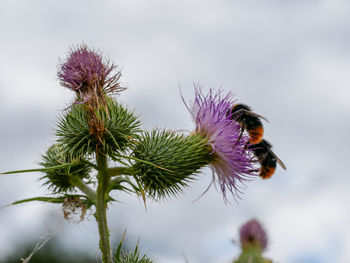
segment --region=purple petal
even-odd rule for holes
[[[265,231],[257,220],[253,219],[244,224],[240,229],[240,241],[243,248],[247,246],[258,246],[263,250],[265,250],[267,246],[268,241],[267,239],[266,232]]]
[[[239,191],[237,182],[242,182],[253,175],[253,157],[251,152],[246,147],[249,142],[249,136],[244,133],[240,139],[241,128],[239,124],[231,119],[227,114],[234,104],[231,92],[223,96],[222,91],[214,92],[211,88],[208,95],[204,95],[200,89],[195,88],[195,97],[194,101],[189,109],[196,126],[195,132],[206,138],[209,144],[213,149],[211,153],[214,157],[214,161],[210,165],[215,175],[215,182],[218,183],[226,201],[226,191],[228,190],[235,196]]]

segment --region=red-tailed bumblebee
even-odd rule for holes
[[[268,120],[262,116],[253,112],[250,107],[244,104],[235,104],[229,112],[231,119],[239,123],[241,127],[241,134],[238,139],[239,141],[244,131],[248,132],[250,138],[249,140],[250,144],[247,147],[253,152],[261,166],[259,174],[260,178],[266,179],[270,178],[274,174],[276,167],[277,162],[282,168],[286,170],[286,166],[284,164],[271,150],[272,146],[269,142],[263,139],[264,130],[263,125],[260,119],[262,119],[268,122]]]
[[[271,177],[274,173],[276,168],[276,163],[277,163],[286,171],[286,167],[282,161],[274,154],[272,150],[271,151],[272,146],[269,142],[264,139],[259,143],[249,145],[248,147],[254,154],[257,158],[261,166],[259,176],[263,179],[267,179]]]
[[[251,144],[255,144],[260,143],[263,137],[264,130],[263,125],[260,119],[260,118],[265,120],[266,121],[268,120],[262,116],[252,112],[250,107],[244,104],[235,104],[231,110],[230,115],[232,119],[239,123],[242,128],[242,133],[245,129],[249,134],[250,138],[250,142]]]

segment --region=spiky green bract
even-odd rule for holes
[[[98,147],[104,153],[112,157],[116,151],[124,151],[128,145],[132,143],[132,139],[138,134],[140,123],[134,114],[111,98],[106,97],[107,107],[101,106],[96,110],[96,117],[103,122],[103,132],[102,140],[91,134],[89,124],[89,114],[85,104],[75,104],[65,115],[60,118],[57,131],[58,141],[64,148],[65,153],[72,158],[81,157],[94,153]]]
[[[163,130],[155,130],[151,132],[144,132],[134,147],[133,154],[136,158],[154,164],[152,165],[136,160],[134,166],[137,175],[136,178],[150,196],[154,198],[167,197],[181,192],[191,179],[194,179],[193,175],[202,167],[208,164],[212,161],[211,149],[207,145],[207,140],[199,135],[192,135],[186,136]]]
[[[44,160],[39,164],[46,168],[48,168],[68,163],[76,163],[66,167],[52,170],[46,171],[44,176],[40,179],[45,179],[47,182],[43,183],[48,185],[49,189],[53,190],[53,192],[66,192],[74,189],[74,185],[70,182],[75,176],[81,179],[89,177],[89,173],[91,169],[90,165],[84,162],[75,162],[80,160],[68,159],[66,155],[63,154],[61,145],[55,144],[47,150],[46,154],[42,156]]]
[[[122,252],[119,258],[115,258],[115,263],[154,263],[154,261],[146,255],[142,255],[141,257],[139,250],[134,249],[136,250],[134,252],[124,253]]]
[[[136,246],[134,250],[128,253],[125,252],[121,250],[123,241],[123,239],[119,244],[116,251],[114,261],[116,263],[154,263],[154,262],[151,258],[146,255],[140,255],[138,244]]]

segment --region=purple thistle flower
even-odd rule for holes
[[[230,93],[223,97],[221,90],[215,93],[210,89],[209,94],[205,96],[200,89],[195,88],[195,100],[189,109],[196,126],[195,132],[207,139],[208,143],[212,150],[211,154],[214,160],[209,164],[214,174],[213,181],[219,184],[226,202],[226,191],[228,190],[235,196],[239,191],[237,182],[241,183],[253,174],[253,156],[246,146],[249,142],[249,137],[244,134],[239,139],[241,132],[241,127],[237,122],[232,120],[228,114],[229,110],[233,108],[232,94]]]
[[[244,224],[240,229],[240,240],[242,248],[244,249],[251,246],[256,246],[260,247],[262,251],[266,249],[268,240],[267,239],[266,233],[265,231],[257,220],[253,219]]]
[[[76,48],[71,50],[65,62],[61,64],[58,73],[58,77],[61,82],[61,85],[70,89],[78,93],[78,98],[84,101],[91,99],[96,96],[100,97],[106,94],[120,91],[124,89],[120,87],[118,81],[121,75],[119,71],[115,72],[116,66],[112,63],[103,61],[102,55],[90,49],[85,45],[81,45]]]

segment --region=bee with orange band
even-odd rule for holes
[[[271,177],[274,173],[276,168],[277,163],[284,169],[286,170],[286,166],[284,164],[271,150],[272,146],[267,140],[263,139],[264,131],[263,125],[261,119],[262,119],[268,122],[268,120],[262,116],[253,112],[250,107],[244,104],[235,104],[231,110],[229,111],[229,115],[231,119],[239,123],[242,129],[240,138],[244,131],[248,132],[250,139],[249,138],[250,144],[248,147],[254,154],[260,164],[259,176],[263,179],[267,179]]]

